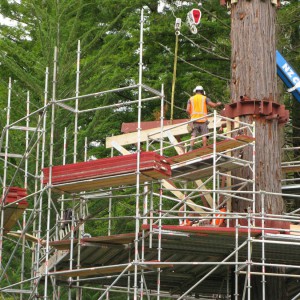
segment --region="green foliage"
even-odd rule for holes
[[[217,0],[203,2],[201,23],[198,27],[198,34],[192,34],[186,21],[187,12],[197,7],[198,1],[184,1],[186,5],[176,6],[174,1],[167,1],[170,6],[161,13],[156,12],[158,1],[148,0],[99,0],[89,1],[79,0],[57,1],[23,0],[19,3],[6,0],[0,0],[0,13],[18,22],[17,26],[0,25],[0,59],[1,65],[0,96],[0,125],[2,129],[6,124],[6,110],[8,95],[8,77],[13,81],[11,123],[25,116],[27,91],[30,90],[30,112],[44,106],[46,66],[49,72],[47,97],[48,101],[76,96],[77,47],[80,40],[80,68],[79,95],[94,93],[137,84],[139,79],[140,13],[143,6],[145,18],[143,36],[143,83],[158,90],[164,85],[165,100],[170,103],[174,63],[175,41],[174,23],[176,17],[182,18],[182,28],[179,36],[177,74],[176,78],[174,118],[185,118],[186,102],[195,86],[201,84],[205,89],[208,96],[214,101],[230,102],[229,95],[230,71],[230,17],[225,8],[220,6]],[[129,100],[137,100],[137,90],[127,90],[79,100],[79,110],[95,107],[100,109],[78,114],[78,154],[77,161],[83,161],[86,137],[88,142],[88,156],[107,157],[111,155],[110,149],[105,149],[105,137],[120,134],[122,122],[137,122],[137,107],[133,106],[129,109],[123,109],[122,104]],[[291,3],[278,11],[278,48],[295,68],[300,65],[299,42],[299,1],[292,0]],[[62,164],[63,158],[65,127],[67,132],[67,146],[66,163],[73,163],[73,154],[75,113],[56,106],[55,110],[54,151],[54,165]],[[135,196],[113,201],[112,216],[131,216],[135,214]],[[10,151],[17,153],[25,153],[25,133],[17,131],[10,136]],[[94,220],[87,224],[85,230],[94,236],[107,234],[108,220]],[[121,219],[112,221],[112,232],[117,233],[134,231],[135,219]],[[158,101],[143,103],[142,121],[154,120],[156,113],[161,109]],[[91,208],[97,217],[108,217],[108,204],[106,200],[92,203]],[[47,146],[45,156],[45,166],[49,163],[49,152],[51,108],[47,112]],[[53,86],[54,48],[58,47],[57,77]],[[29,172],[35,175],[35,158],[37,150],[33,149],[29,163]],[[24,186],[24,174],[19,171],[12,185]],[[299,104],[294,102],[289,98],[290,104],[298,115],[293,116],[293,120],[298,120]],[[9,275],[12,282],[16,281],[18,266],[14,266]],[[30,126],[37,126],[39,119],[37,115],[30,119]],[[8,180],[14,178],[15,168],[8,168]],[[9,244],[5,250],[5,261],[13,247]],[[90,141],[100,141],[100,147],[90,147]],[[19,160],[11,158],[8,162],[18,166]],[[29,189],[33,191],[34,179],[30,178]],[[155,209],[158,209],[158,197],[153,199]],[[75,100],[65,103],[74,109]],[[173,149],[165,152],[166,156],[174,155]],[[117,103],[121,105],[118,110],[110,106]],[[166,114],[166,118],[170,118],[170,104]],[[171,203],[164,203],[164,209],[170,208]],[[114,299],[123,299],[123,296],[113,295]],[[20,125],[25,126],[27,120],[23,120]],[[98,295],[93,295],[90,299],[98,299]],[[30,132],[29,139],[37,133]],[[19,166],[24,169],[24,162]],[[145,98],[151,94],[144,93]],[[68,297],[66,292],[62,299]],[[135,193],[134,186],[131,193]],[[3,161],[0,166],[3,170]]]

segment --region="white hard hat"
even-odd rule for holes
[[[204,91],[203,87],[201,86],[196,86],[193,91],[195,93],[197,91]]]

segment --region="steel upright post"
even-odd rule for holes
[[[72,211],[71,226],[70,245],[69,266],[69,270],[73,270],[73,266],[74,256],[73,258],[74,252],[74,231],[75,223],[74,225],[75,215],[75,208],[74,210],[75,204],[75,197],[73,194],[72,201]],[[68,278],[69,282],[68,296],[69,300],[72,300],[72,288],[71,290],[72,282],[72,277],[70,277]]]
[[[64,202],[65,196],[63,193],[61,197],[60,213],[60,221],[58,230],[59,232],[59,238],[61,239],[63,234],[62,231],[62,223],[61,223],[64,218],[64,212],[65,206],[64,208],[65,203]],[[62,164],[64,165],[66,164],[67,152],[67,127],[64,128],[63,143],[63,159]],[[58,293],[56,294],[60,295],[60,286],[58,286]]]
[[[142,100],[142,82],[143,60],[143,33],[144,15],[144,11],[145,10],[141,9],[140,26],[140,43],[139,41],[140,46],[139,53],[140,51],[139,66],[139,74],[138,97],[138,120],[137,143],[137,153],[136,188],[136,201],[135,224],[135,237],[134,246],[135,250],[134,263],[134,300],[138,300],[138,275],[139,255],[139,251],[138,247],[139,241],[139,232],[140,220],[139,222],[140,214],[140,210],[139,206],[140,202],[140,160],[141,144],[140,140],[141,132],[141,114],[142,104],[141,106]]]
[[[22,249],[21,266],[21,282],[22,282],[20,286],[22,291],[24,287],[24,285],[23,284],[25,276],[25,242],[25,237],[26,219],[26,211],[23,212],[22,230],[23,234],[22,239]],[[20,300],[24,299],[23,298],[23,294],[21,292],[20,296]]]
[[[252,197],[253,201],[252,206],[252,211],[254,215],[256,211],[256,192],[255,194],[256,188],[256,175],[255,177],[256,171],[256,162],[255,164],[256,158],[256,150],[255,133],[255,122],[253,122],[252,125],[252,135],[254,139],[252,147],[252,153],[253,151],[252,160],[252,173],[253,185],[252,189],[253,193]],[[253,220],[253,226],[255,226],[255,217]]]
[[[67,150],[67,129],[65,126],[64,130],[63,141],[64,146],[63,147],[63,159],[62,164],[64,165],[66,164]],[[64,217],[64,202],[65,196],[63,193],[61,198],[62,199],[61,204],[61,209],[60,207],[61,214],[60,216],[62,221]]]
[[[108,214],[109,218],[108,223],[108,236],[112,235],[111,234],[112,228],[112,219],[111,221],[112,213],[112,197],[109,197],[109,201]],[[111,148],[111,157],[113,157],[113,148]],[[110,193],[112,193],[112,189],[110,186]]]
[[[78,232],[78,236],[77,255],[77,259],[76,268],[79,269],[81,268],[81,254],[82,242],[81,240],[83,236],[84,232],[84,221],[79,227]],[[77,275],[76,280],[77,280],[76,285],[77,286],[76,291],[76,299],[79,300],[82,298],[82,289],[81,289],[79,281],[80,277],[78,276]],[[80,213],[79,211],[80,217],[83,221],[85,218],[84,210],[85,206],[84,207],[85,203],[84,202],[85,200],[80,197]]]
[[[84,149],[84,160],[86,163],[87,159],[88,143],[87,145],[88,142],[87,137],[85,137],[85,141],[84,146],[85,144]]]
[[[163,134],[164,118],[164,99],[165,101],[164,96],[164,86],[162,83],[161,90],[161,105],[160,103],[161,108],[160,125],[161,129],[160,134],[160,155],[163,155]]]
[[[47,66],[45,74],[45,80],[44,99],[44,109],[46,109],[46,112],[44,113],[43,124],[43,130],[42,143],[42,147],[41,168],[45,167],[44,166],[45,156],[46,133],[47,114],[48,95],[48,89],[49,73],[49,69]]]
[[[40,159],[40,136],[42,135],[41,124],[41,116],[39,116],[39,123],[38,121],[39,127],[39,131],[38,142],[36,146],[35,170],[34,191],[35,192],[34,199],[33,223],[33,227],[32,231],[34,236],[38,236],[37,229],[38,211],[37,206],[38,208],[38,188],[39,180],[38,180],[40,172],[39,170],[40,164],[39,157]],[[38,267],[38,263],[36,259],[36,254],[37,246],[36,243],[33,247],[32,256],[32,264],[31,273],[32,277],[34,277],[36,273]],[[34,289],[34,282],[31,281],[31,288]]]
[[[216,110],[214,110],[214,118],[213,137],[213,214],[212,224],[215,225],[216,223],[216,218],[215,220],[216,212],[216,182],[217,178],[216,173],[216,142],[217,138],[216,127]]]
[[[161,254],[162,248],[161,243],[161,239],[162,219],[162,195],[163,189],[162,182],[160,182],[159,204],[159,222],[158,226],[159,230],[158,235],[158,260],[160,263],[161,259]],[[164,87],[162,84],[161,94],[162,92],[161,103],[161,127],[160,146],[160,155],[163,155],[163,132],[162,134],[163,123],[164,115],[163,117],[164,97]],[[159,300],[160,298],[160,283],[161,271],[159,267],[157,270],[157,299]]]
[[[265,260],[266,262],[265,253],[265,228],[265,205],[265,193],[263,192],[259,195],[261,195],[261,206],[262,208],[261,213],[262,217],[261,221],[262,233],[262,238],[261,236],[262,242],[262,259],[261,257],[262,263],[262,300],[265,300],[266,290],[266,285],[265,266]]]
[[[80,56],[81,52],[80,47],[80,42],[78,39],[77,56],[77,61],[76,80],[76,89],[75,93],[76,97],[75,104],[75,112],[74,131],[74,151],[73,162],[76,163],[77,159],[77,146],[78,128],[78,103],[79,89],[80,71]]]
[[[11,78],[9,78],[8,93],[7,115],[7,118],[5,132],[5,144],[4,159],[4,163],[3,172],[4,170],[3,178],[2,183],[3,181],[2,188],[2,196],[0,210],[1,214],[1,218],[0,223],[1,221],[0,230],[0,270],[3,270],[2,265],[3,240],[4,228],[4,209],[5,197],[7,193],[6,188],[7,169],[8,165],[8,154],[9,129],[8,129],[10,122],[11,99],[11,97],[12,83]],[[0,149],[2,148],[1,146]]]
[[[175,24],[175,49],[174,58],[173,77],[172,82],[171,101],[171,113],[170,120],[172,125],[173,120],[174,106],[175,87],[176,79],[177,68],[178,52],[178,46],[180,31],[181,24],[181,20],[178,18],[177,17]],[[180,20],[179,22],[177,21]]]
[[[24,183],[24,187],[27,191],[28,185],[28,155],[29,139],[29,135],[30,117],[29,119],[30,111],[30,94],[28,90],[27,92],[26,105],[26,122],[25,143],[25,150],[26,148],[25,158]],[[22,233],[23,231],[22,244],[22,248],[21,269],[21,282],[25,281],[24,280],[25,269],[24,271],[25,263],[25,236],[26,216],[26,211],[24,211],[23,216]],[[20,300],[23,300],[23,295],[21,292],[20,296]],[[21,285],[21,289],[22,291],[24,285],[22,283]]]
[[[238,273],[238,269],[239,265],[238,264],[239,258],[237,248],[238,250],[239,244],[239,239],[238,230],[239,226],[238,222],[239,220],[237,216],[236,215],[235,224],[235,251],[236,249],[235,256],[235,290],[234,299],[237,300],[239,299],[239,291],[238,286],[239,282]]]
[[[45,164],[45,155],[46,149],[45,151],[46,143],[46,131],[47,113],[48,93],[49,73],[49,69],[47,66],[45,73],[45,78],[44,99],[44,110],[46,110],[43,115],[43,124],[42,139],[41,160],[41,169],[43,169]],[[41,194],[39,198],[38,220],[38,224],[37,237],[38,241],[42,240],[41,239],[42,221],[42,211],[43,197]],[[39,241],[36,246],[35,262],[36,268],[34,271],[34,276],[39,275],[39,267],[40,251],[41,245]],[[37,285],[39,280],[35,280],[34,283],[34,289],[37,289]],[[40,186],[42,189],[42,182],[41,180]]]
[[[251,269],[252,257],[251,259],[252,251],[251,232],[251,213],[252,212],[248,211],[247,218],[248,231],[247,254],[247,281],[247,299],[251,299]]]
[[[26,150],[25,157],[25,166],[24,183],[24,188],[27,189],[28,177],[28,156],[29,138],[29,130],[28,130],[30,123],[30,117],[29,119],[30,111],[30,95],[28,90],[27,94],[26,107],[26,127],[27,127],[25,135],[26,135],[25,140]]]
[[[49,277],[48,273],[49,249],[50,227],[51,206],[52,196],[52,187],[51,189],[52,181],[52,174],[53,160],[54,136],[55,114],[55,105],[56,95],[56,91],[57,59],[57,55],[58,51],[56,46],[54,52],[54,61],[53,76],[52,97],[52,101],[51,106],[52,110],[51,119],[51,125],[50,142],[49,165],[49,185],[50,187],[48,191],[47,215],[46,240],[46,244],[45,267],[45,271],[44,294],[44,299],[46,300],[48,297],[48,281]]]

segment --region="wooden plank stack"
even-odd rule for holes
[[[9,187],[8,193],[7,194],[4,200],[4,205],[6,205],[12,203],[9,207],[4,207],[4,230],[5,232],[10,231],[12,227],[16,224],[17,220],[21,217],[24,211],[28,206],[28,203],[25,198],[21,200],[16,203],[13,203],[18,200],[27,196],[27,192],[25,188],[17,187]],[[0,200],[3,201],[3,199]]]
[[[52,177],[50,182],[49,174],[50,168],[43,169],[44,176],[43,179],[43,184],[47,184],[51,183],[55,189],[65,192],[76,192],[123,185],[136,184],[137,160],[137,153],[129,154],[129,155],[106,158],[89,161],[57,166],[52,166]],[[141,152],[140,157],[139,169],[140,173],[140,182],[150,181],[160,179],[171,177],[171,172],[170,165],[164,157],[154,152]]]

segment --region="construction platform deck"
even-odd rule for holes
[[[253,228],[249,231],[245,228],[238,228],[239,236],[237,241],[235,228],[204,226],[200,227],[163,225],[160,232],[155,225],[150,233],[150,225],[143,225],[144,233],[144,263],[139,264],[139,270],[143,269],[143,273],[148,289],[157,289],[157,267],[160,271],[160,283],[161,289],[175,295],[181,294],[195,284],[211,270],[216,267],[213,273],[194,289],[192,293],[210,293],[215,289],[221,294],[226,294],[226,287],[224,283],[227,279],[232,280],[232,275],[234,271],[234,251],[237,244],[241,247],[238,252],[239,266],[246,266],[248,257],[247,246],[248,233],[251,237],[251,261],[261,263],[262,249],[261,239],[262,230]],[[109,285],[127,267],[126,271],[118,280],[118,286],[128,287],[128,279],[133,273],[128,272],[133,267],[127,263],[134,257],[134,245],[135,233],[117,235],[85,238],[80,240],[80,262],[81,268],[77,270],[69,270],[69,252],[71,240],[50,242],[52,247],[56,248],[61,255],[59,260],[54,260],[49,265],[51,275],[56,276],[58,285],[67,281],[69,276],[80,276],[86,280],[90,279],[104,285]],[[291,265],[299,266],[299,269],[287,268],[286,273],[291,275],[300,274],[300,237],[286,234],[281,234],[277,231],[265,232],[265,255],[268,263]],[[288,286],[290,290],[300,289],[297,283],[297,279],[287,277]],[[75,258],[78,251],[79,241],[75,239],[73,242]],[[161,247],[161,260],[157,261],[157,247]],[[292,241],[294,246],[290,247],[285,241]],[[56,266],[57,274],[53,271]],[[141,232],[138,238],[142,239]]]
[[[186,153],[168,158],[168,160],[171,166],[172,174],[172,178],[179,178],[183,180],[191,181],[210,176],[213,174],[214,169],[214,151],[219,154],[215,162],[217,170],[223,173],[251,164],[250,162],[241,160],[241,159],[231,157],[229,152],[232,149],[246,146],[254,141],[254,138],[243,135],[232,138],[217,142],[215,148],[212,144],[205,147],[202,147]]]
[[[43,184],[50,184],[57,190],[71,193],[121,185],[128,185],[136,183],[137,161],[137,153],[127,155],[101,159],[90,161],[52,167],[52,178],[50,183],[50,168],[43,169],[44,176],[43,179]],[[214,149],[213,145],[209,145],[181,155],[166,158],[154,152],[141,152],[139,165],[140,177],[140,182],[142,182],[181,176],[186,180],[193,180],[210,175],[213,168],[212,155],[215,149],[217,152],[226,152],[233,148],[244,146],[254,141],[253,138],[246,136],[238,136],[232,139],[227,139],[216,143],[216,148]],[[221,171],[226,172],[242,166],[242,164],[231,159],[224,157],[218,160],[218,167]]]

